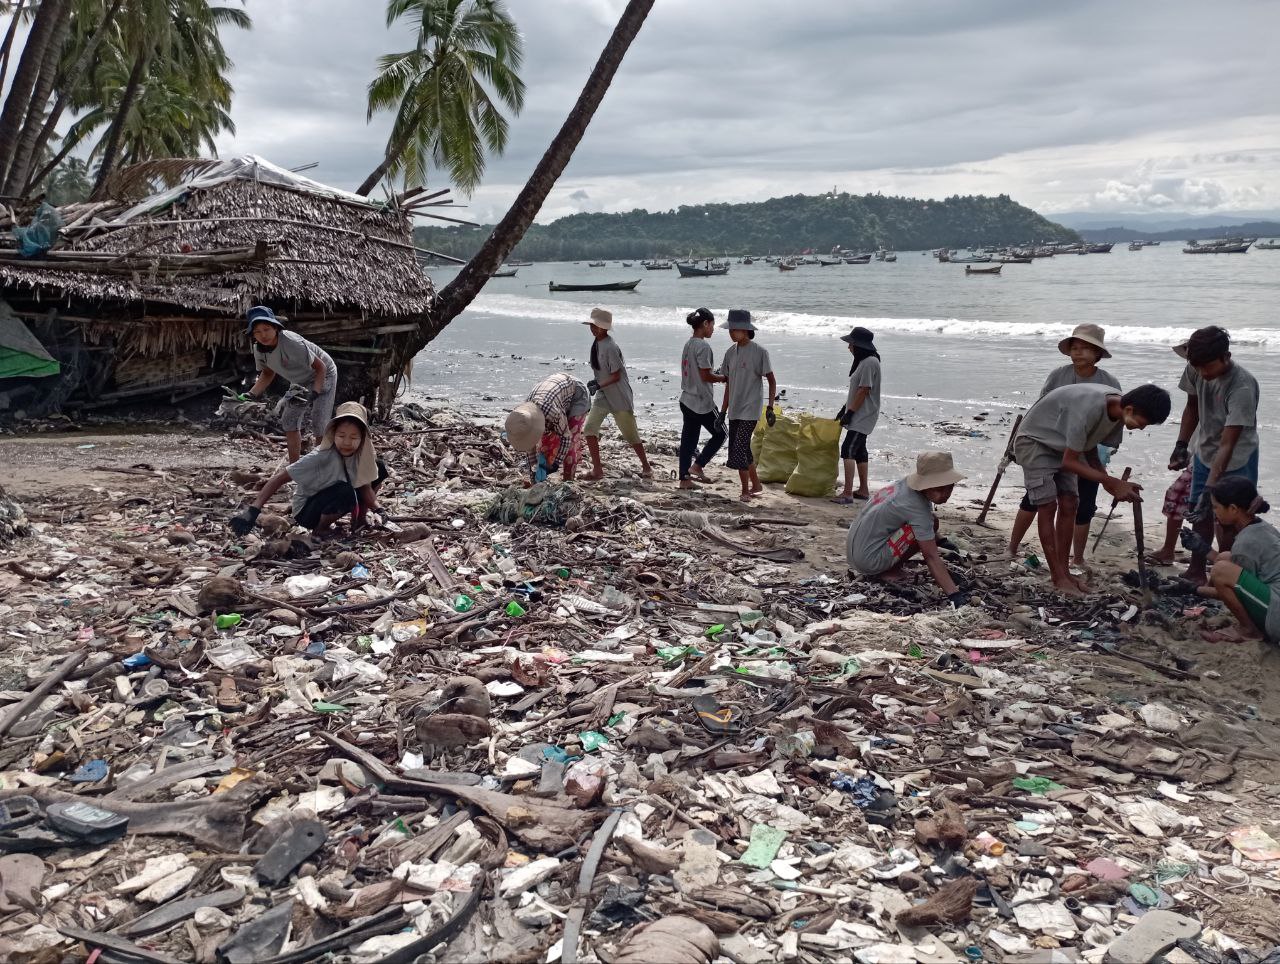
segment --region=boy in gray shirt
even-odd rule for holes
[[[610,334],[613,324],[611,312],[596,308],[591,311],[591,320],[582,323],[589,326],[594,339],[590,354],[590,363],[593,370],[593,380],[587,387],[594,390],[594,397],[583,433],[593,462],[593,471],[585,477],[590,480],[604,479],[604,471],[600,453],[599,436],[604,419],[611,414],[623,438],[630,444],[640,460],[642,478],[651,479],[653,475],[638,428],[634,413],[634,399],[621,350]]]
[[[739,501],[748,502],[764,490],[757,475],[751,447],[751,438],[758,421],[763,401],[761,378],[767,379],[769,390],[768,404],[765,410],[766,421],[772,427],[775,417],[773,408],[777,387],[768,352],[753,341],[756,331],[749,311],[742,309],[730,309],[725,326],[734,344],[725,353],[721,368],[727,382],[721,405],[721,422],[728,417],[728,467],[738,470],[742,488]]]
[[[693,332],[684,346],[681,363],[681,394],[679,403],[683,421],[679,452],[679,488],[693,489],[693,482],[708,482],[703,470],[725,441],[726,433],[717,423],[712,384],[725,381],[725,377],[714,373],[714,353],[709,343],[714,327],[714,315],[705,306],[689,314],[686,319]],[[698,439],[703,428],[709,431],[710,437],[701,452],[697,452]]]
[[[1178,439],[1168,468],[1179,471],[1191,464],[1192,480],[1187,518],[1203,540],[1211,540],[1216,531],[1209,505],[1209,490],[1222,479],[1237,476],[1258,483],[1259,447],[1257,424],[1259,388],[1256,378],[1231,358],[1229,333],[1216,325],[1194,331],[1188,342],[1173,349],[1188,362],[1178,387],[1187,394]],[[1205,584],[1207,555],[1195,551],[1183,578],[1197,586]],[[1229,552],[1232,543],[1230,531],[1217,527],[1218,549]]]
[[[1122,396],[1107,385],[1081,384],[1054,389],[1037,401],[1024,418],[1013,444],[1014,460],[1022,467],[1028,500],[1036,509],[1038,532],[1054,586],[1068,595],[1080,595],[1086,587],[1070,574],[1068,561],[1078,504],[1078,478],[1095,480],[1114,499],[1125,502],[1140,501],[1141,485],[1110,476],[1097,458],[1096,446],[1124,428],[1138,430],[1167,421],[1171,405],[1168,393],[1154,385],[1141,386]]]

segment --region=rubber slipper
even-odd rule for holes
[[[699,722],[712,734],[728,734],[740,732],[742,725],[743,710],[738,706],[722,704],[714,695],[707,694],[696,697],[693,701],[693,706]]]
[[[236,713],[244,711],[244,704],[238,692],[234,678],[230,676],[224,676],[219,685],[216,700],[217,707],[224,712]]]
[[[850,505],[854,503],[855,499],[853,496],[840,496],[829,500],[833,503],[840,505]]]

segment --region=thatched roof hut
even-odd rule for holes
[[[328,350],[339,364],[343,395],[387,407],[414,352],[421,347],[420,330],[429,317],[434,292],[411,240],[411,216],[423,200],[378,202],[335,189],[249,156],[236,159],[150,162],[126,170],[113,182],[113,200],[69,205],[60,210],[64,223],[55,247],[34,258],[22,258],[16,248],[0,248],[0,297],[63,366],[55,394],[58,404],[91,405],[150,395],[172,399],[231,382],[251,366],[242,318],[249,306],[265,303],[289,318],[289,326]]]

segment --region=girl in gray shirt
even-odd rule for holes
[[[1202,595],[1220,600],[1238,621],[1239,630],[1201,631],[1209,642],[1237,642],[1247,639],[1280,641],[1280,532],[1258,517],[1270,508],[1249,479],[1230,475],[1211,489],[1212,508],[1217,522],[1224,530],[1236,533],[1230,552],[1208,553],[1213,564],[1207,585],[1197,591]],[[1201,536],[1184,529],[1184,546],[1196,552]]]

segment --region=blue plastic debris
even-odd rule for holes
[[[122,662],[125,667],[129,669],[139,669],[148,667],[152,664],[152,660],[144,653],[138,653],[125,658]]]
[[[93,783],[105,779],[109,773],[108,763],[103,759],[94,759],[83,764],[68,777],[72,783]]]

